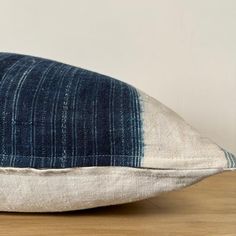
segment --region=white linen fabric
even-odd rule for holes
[[[223,169],[203,169],[171,170],[147,169],[124,167],[85,167],[81,168],[77,168],[45,170],[13,168],[0,168],[0,207],[1,211],[25,212],[55,212],[77,210],[109,205],[119,204],[131,202],[147,198],[156,196],[162,192],[170,191],[184,187],[194,183],[206,177],[223,171]]]
[[[199,168],[231,168],[236,167],[236,160],[232,153],[232,162],[229,162],[227,158],[224,150],[208,138],[201,135],[177,114],[173,111],[158,101],[142,92],[143,91],[139,91],[140,95],[140,99],[143,109],[144,144],[144,156],[142,164],[143,167],[158,168],[192,169]]]

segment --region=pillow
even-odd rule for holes
[[[223,171],[236,169],[236,159],[233,155],[201,135],[174,112],[159,102],[132,86],[113,78],[80,68],[49,60],[36,57],[9,53],[0,53],[0,211],[29,212],[51,212],[76,210],[130,202],[156,196],[162,192],[179,189],[192,184],[206,177]]]

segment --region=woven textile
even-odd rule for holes
[[[103,75],[60,63],[35,57],[2,53],[0,57],[0,126],[1,133],[0,140],[0,165],[12,167],[55,168],[63,168],[89,166],[128,166],[139,167],[143,154],[142,132],[139,96],[136,89],[122,82]]]
[[[10,53],[0,53],[0,211],[45,212],[75,210],[135,201],[155,196],[162,192],[178,189],[192,184],[208,176],[228,170],[236,170],[236,159],[234,155],[200,134],[173,111],[158,101],[138,89],[119,80],[80,68],[47,59]]]

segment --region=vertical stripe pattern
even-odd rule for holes
[[[228,168],[236,168],[236,157],[231,153],[223,149],[222,149],[224,152],[225,156],[227,160],[228,166]]]
[[[67,168],[89,166],[119,166],[140,167],[141,161],[144,155],[143,150],[143,139],[140,102],[137,90],[133,87],[125,83],[107,76],[61,63],[36,57],[5,53],[0,53],[0,166],[5,167],[53,168]]]

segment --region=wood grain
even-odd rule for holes
[[[117,206],[113,206],[87,210],[64,213],[42,214],[0,213],[0,235],[9,236],[9,235],[30,236],[34,235],[38,236],[43,235],[57,236],[92,235],[110,235],[114,236],[123,235],[136,235],[187,236],[199,235],[200,236],[236,236],[236,172],[226,172],[208,178],[190,187],[174,192],[165,193],[155,198],[139,202]]]

